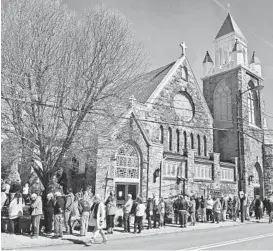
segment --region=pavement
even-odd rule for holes
[[[66,235],[61,239],[53,239],[49,236],[40,235],[38,239],[32,239],[27,235],[12,235],[5,233],[1,233],[1,244],[2,250],[24,249],[29,248],[36,248],[49,247],[61,245],[83,244],[91,237],[91,233],[89,232],[86,237],[80,237],[79,232],[75,231],[75,235]],[[109,235],[108,238],[110,240],[120,240],[134,237],[157,236],[175,233],[187,232],[201,230],[205,230],[216,229],[226,227],[239,226],[243,224],[252,224],[257,221],[253,220],[249,221],[245,221],[245,223],[241,223],[238,219],[236,222],[230,221],[222,222],[218,224],[206,223],[197,223],[196,226],[189,226],[186,228],[181,228],[177,225],[172,224],[168,224],[164,227],[159,229],[143,230],[141,234],[123,233],[122,228],[116,227],[113,235]],[[261,219],[260,223],[268,223],[268,218],[266,217]]]

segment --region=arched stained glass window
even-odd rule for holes
[[[184,130],[183,134],[184,142],[184,149],[187,149],[187,134]]]
[[[215,90],[214,95],[214,116],[216,120],[221,121],[232,121],[232,108],[231,91],[230,87],[227,85],[225,81],[223,81],[219,83]]]
[[[138,154],[136,150],[131,144],[125,143],[118,150],[116,157],[116,165],[115,174],[116,178],[125,178],[138,179],[139,177],[139,158]]]

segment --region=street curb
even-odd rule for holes
[[[198,231],[205,231],[213,229],[223,228],[228,227],[232,227],[239,226],[247,224],[253,224],[257,222],[249,221],[251,222],[246,222],[242,223],[240,222],[234,223],[230,225],[220,225],[215,227],[211,227],[199,229],[193,228],[181,229],[178,227],[174,227],[177,229],[169,232],[161,232],[151,233],[145,232],[145,234],[131,234],[127,236],[122,235],[122,234],[116,238],[112,239],[111,238],[108,240],[112,241],[126,239],[136,237],[144,237],[160,235],[165,234],[165,235],[170,234],[185,232]],[[57,246],[66,244],[70,244],[74,243],[70,240],[59,240],[63,242],[59,243],[51,243],[40,245],[33,245],[25,246],[17,248],[3,248],[2,246],[2,250],[23,250],[29,248],[55,246]],[[86,239],[82,240],[83,244]],[[213,224],[211,223],[203,223],[206,224]],[[74,239],[80,241],[82,241],[78,239]]]

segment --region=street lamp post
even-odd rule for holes
[[[237,109],[238,107],[237,114],[237,128],[238,146],[239,170],[239,181],[238,185],[239,191],[242,191],[245,195],[246,191],[245,172],[244,161],[244,157],[243,136],[243,124],[242,103],[242,95],[247,92],[250,91],[257,91],[261,90],[265,87],[261,85],[260,85],[250,88],[243,92],[239,89],[237,97]],[[245,198],[246,197],[241,195],[240,196],[240,201],[241,221],[243,224],[244,220],[244,209],[243,202]]]

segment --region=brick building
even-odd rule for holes
[[[214,41],[215,45],[215,64],[207,51],[203,64],[204,73],[203,82],[203,94],[200,89],[186,55],[186,45],[182,43],[182,55],[174,62],[146,74],[140,79],[128,87],[124,92],[124,98],[128,100],[128,108],[116,124],[107,129],[107,133],[97,134],[96,143],[96,148],[90,157],[93,164],[88,167],[91,171],[96,193],[106,196],[110,190],[115,190],[118,202],[122,203],[130,192],[135,198],[139,193],[145,200],[154,193],[164,197],[169,197],[184,192],[189,194],[208,195],[233,194],[238,193],[238,179],[243,178],[246,191],[253,197],[254,193],[264,195],[273,189],[272,178],[272,144],[268,141],[264,145],[264,125],[262,96],[259,91],[245,91],[263,83],[260,60],[254,54],[248,64],[247,40],[229,13]],[[238,134],[237,125],[240,111],[241,115],[242,134]],[[238,170],[239,164],[239,160],[243,168],[240,176]],[[240,148],[243,156],[238,160]],[[238,139],[240,135],[240,144]]]

